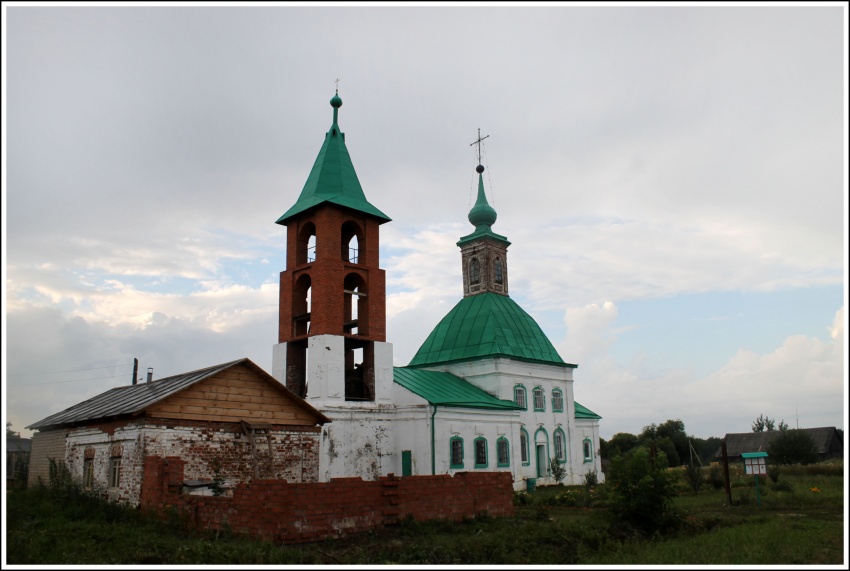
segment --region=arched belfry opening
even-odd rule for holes
[[[341,258],[345,261],[356,264],[360,262],[360,252],[362,245],[363,234],[362,230],[357,224],[352,221],[346,221],[341,228]]]
[[[316,258],[316,245],[317,241],[315,224],[308,220],[300,229],[298,236],[296,258],[296,265],[302,265],[312,263]]]

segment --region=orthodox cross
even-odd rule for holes
[[[336,87],[336,91],[338,94],[338,85],[340,80],[339,79],[338,77],[335,81]]]
[[[490,136],[489,135],[482,137],[481,138],[480,131],[480,127],[478,130],[478,139],[474,142],[470,144],[470,146],[478,144],[478,163],[481,164],[481,141],[482,141]]]

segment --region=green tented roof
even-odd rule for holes
[[[574,402],[575,416],[576,419],[601,419],[602,417],[576,402]]]
[[[326,136],[309,176],[296,203],[275,222],[284,225],[296,215],[325,202],[336,204],[377,217],[383,223],[392,220],[366,199],[345,144],[345,138],[337,123],[337,109],[343,104],[337,95],[331,101],[334,111],[334,121]]]
[[[437,325],[419,349],[408,366],[420,366],[472,360],[499,356],[566,367],[576,367],[564,362],[534,319],[509,297],[488,292],[463,298]]]
[[[394,382],[400,385],[435,405],[452,406],[467,408],[509,410],[521,410],[521,408],[511,401],[501,400],[472,384],[450,373],[398,367],[394,367]]]

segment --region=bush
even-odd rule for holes
[[[767,469],[767,473],[770,479],[774,484],[778,483],[779,479],[779,467],[775,464],[769,464]]]
[[[819,459],[815,443],[809,435],[804,431],[795,429],[785,431],[773,438],[768,447],[769,460],[774,463],[779,464],[810,464],[817,463]]]
[[[549,467],[552,475],[556,482],[560,483],[564,479],[566,475],[566,470],[564,465],[556,458],[552,458]]]
[[[664,468],[667,463],[663,453],[659,453],[659,458],[652,460],[646,448],[639,448],[634,450],[625,457],[616,458],[612,461],[609,482],[611,515],[628,523],[638,530],[648,534],[658,531],[672,523],[673,509],[672,503],[675,496],[675,487],[671,477]]]
[[[598,478],[596,470],[587,471],[583,477],[583,483],[588,492],[598,485]]]
[[[720,490],[724,485],[724,479],[721,467],[718,465],[712,465],[708,473],[708,481],[711,486],[716,490]]]
[[[701,467],[692,462],[684,466],[684,476],[685,480],[693,492],[696,494],[698,493],[703,481],[703,476]]]

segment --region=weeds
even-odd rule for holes
[[[515,517],[501,518],[484,515],[461,522],[438,520],[423,522],[406,517],[397,525],[340,540],[290,546],[249,539],[226,528],[208,533],[189,530],[188,522],[176,514],[164,521],[150,518],[145,513],[91,496],[72,486],[7,492],[7,553],[8,564],[63,565],[381,565],[495,565],[696,564],[703,565],[804,564],[839,565],[843,559],[843,475],[788,473],[783,465],[781,479],[762,488],[762,507],[756,506],[754,487],[738,486],[733,493],[738,505],[726,506],[724,492],[707,487],[675,497],[667,525],[648,535],[628,520],[608,517],[612,482],[591,486],[552,486],[514,493]]]

